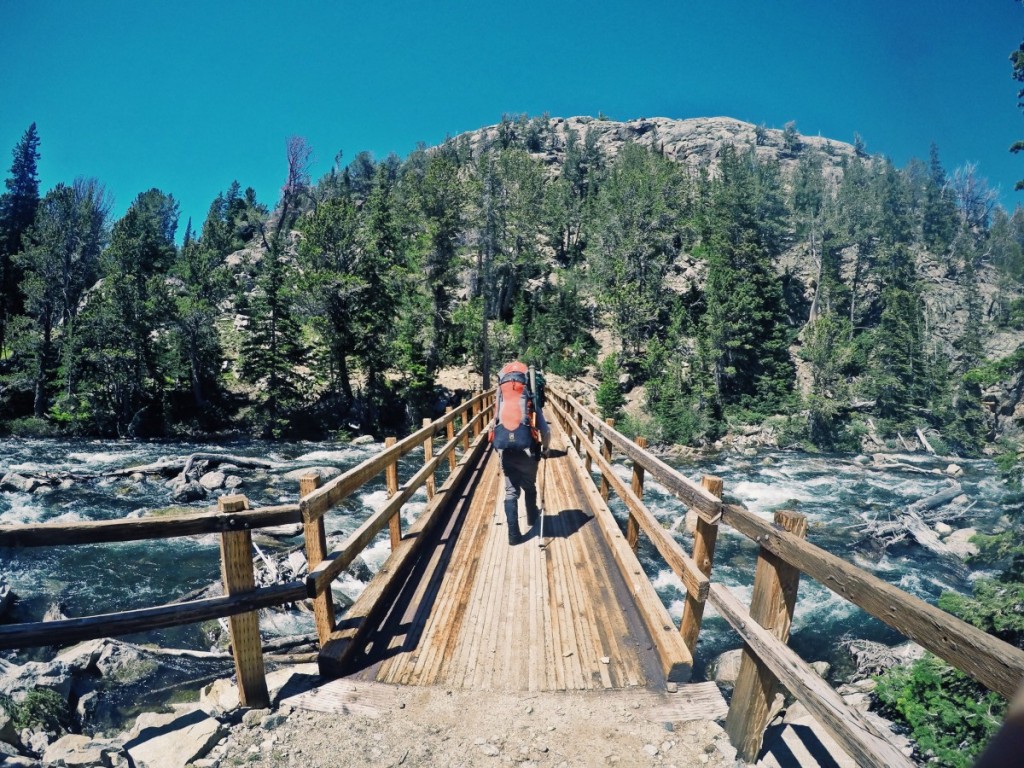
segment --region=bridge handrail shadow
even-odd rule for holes
[[[1011,698],[1024,676],[1024,652],[911,595],[805,540],[806,518],[791,512],[778,512],[770,523],[740,505],[721,502],[722,484],[717,478],[705,478],[700,486],[647,451],[641,437],[636,444],[614,429],[614,420],[603,421],[577,399],[552,387],[548,391],[561,425],[590,470],[596,464],[605,498],[611,487],[623,501],[629,514],[625,535],[635,550],[640,532],[644,532],[672,570],[682,579],[688,594],[680,629],[693,651],[707,599],[744,640],[743,660],[725,726],[742,759],[756,761],[778,683],[783,684],[861,766],[907,766],[914,765],[860,714],[846,705],[841,697],[786,645],[795,605],[799,573],[805,573],[1002,696]],[[723,584],[710,583],[718,525],[725,523],[760,546],[749,612]],[[642,503],[644,475],[649,475],[699,516],[691,559]],[[628,488],[610,466],[613,446],[633,461],[633,483]]]

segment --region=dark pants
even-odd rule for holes
[[[505,487],[504,506],[510,543],[518,543],[520,536],[518,517],[518,501],[520,492],[525,493],[528,525],[532,526],[536,522],[538,514],[536,481],[539,462],[526,452],[512,449],[507,449],[500,452]]]

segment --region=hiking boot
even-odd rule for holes
[[[518,530],[508,527],[508,542],[510,546],[515,546],[523,542],[523,538]]]
[[[527,520],[528,524],[531,528],[536,525],[539,517],[539,510],[535,508],[527,508]]]

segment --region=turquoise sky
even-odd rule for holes
[[[599,2],[362,2],[149,2],[0,0],[0,168],[6,178],[11,150],[33,120],[41,135],[40,177],[44,189],[79,176],[95,176],[113,193],[118,217],[139,192],[156,186],[181,201],[181,231],[189,215],[199,227],[211,200],[235,179],[272,206],[284,181],[286,137],[305,136],[316,152],[315,178],[327,170],[340,149],[348,159],[364,148],[381,157],[499,121],[504,112],[564,116],[604,113],[612,118],[727,116],[779,128],[792,119],[801,133],[849,141],[859,132],[871,152],[889,155],[900,167],[912,156],[925,158],[933,141],[948,172],[972,161],[1012,208],[1021,198],[1012,185],[1024,175],[1024,157],[1008,154],[1009,145],[1024,134],[1007,56],[1024,38],[1024,8],[1012,0],[850,0],[721,0],[630,3]]]

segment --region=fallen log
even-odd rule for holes
[[[187,457],[164,458],[149,464],[124,468],[111,471],[105,474],[116,476],[124,476],[138,473],[142,474],[187,475],[197,461],[206,461],[214,465],[225,464],[233,464],[240,467],[259,469],[275,469],[283,464],[261,459],[230,454],[210,453],[192,453]]]
[[[913,503],[906,510],[907,513],[916,515],[922,512],[934,509],[947,504],[962,494],[962,489],[961,485],[957,483],[953,483],[948,489]]]

